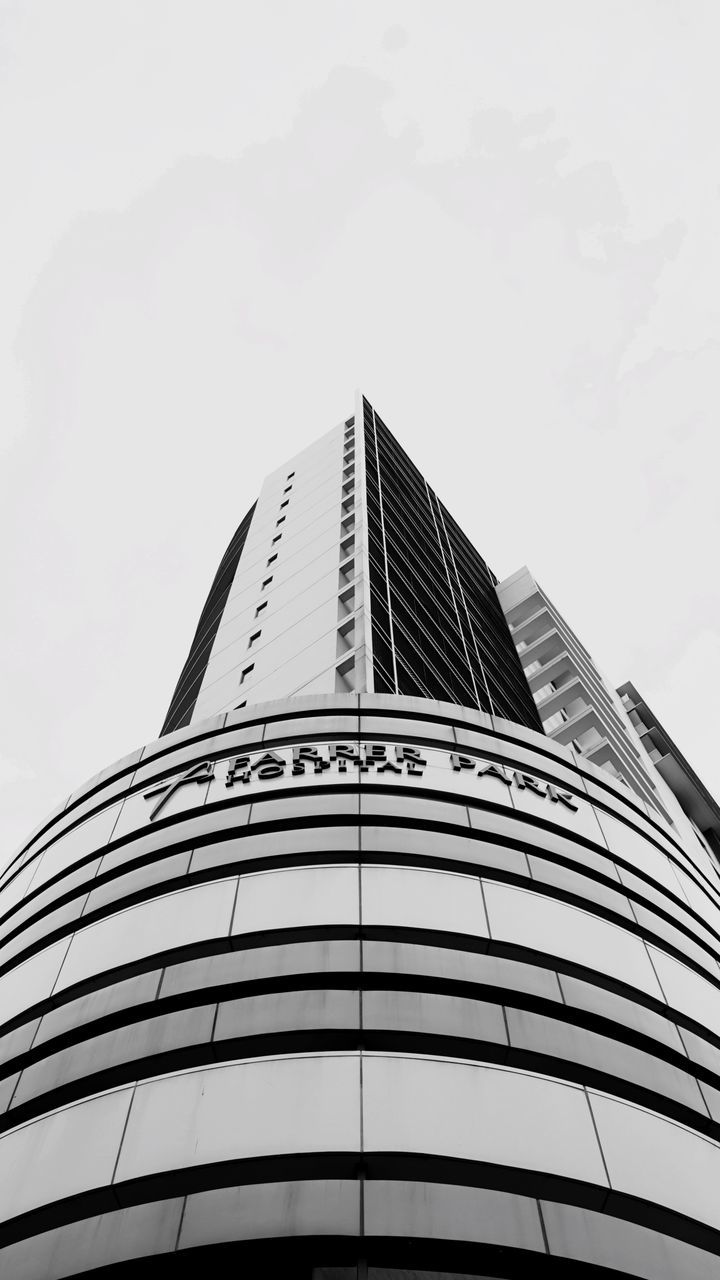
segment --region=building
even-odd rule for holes
[[[677,801],[700,843],[720,861],[720,808],[667,732],[632,683],[626,682],[617,691],[627,715],[651,763]]]
[[[0,1276],[36,1280],[89,1273],[166,1276],[265,1272],[327,1280],[450,1280],[454,1277],[632,1276],[658,1280],[698,1280],[718,1274],[720,1247],[720,876],[712,848],[677,823],[645,750],[625,745],[622,698],[609,698],[585,651],[546,600],[532,613],[495,578],[367,402],[359,398],[354,415],[268,479],[221,562],[161,734],[75,791],[19,851],[0,881]],[[596,721],[576,721],[567,741],[550,728],[541,689],[554,680],[591,688]],[[588,731],[594,724],[615,753],[611,770]]]
[[[541,717],[543,731],[555,741],[567,746],[629,786],[656,810],[661,805],[654,771],[648,767],[647,755],[614,689],[605,679],[585,647],[526,567],[497,584],[498,594],[529,686]]]
[[[567,622],[551,602],[526,566],[497,584],[497,592],[530,690],[542,720],[543,731],[556,742],[571,746],[576,753],[593,762],[644,799],[650,813],[659,815],[692,847],[699,841],[712,871],[720,860],[720,808],[631,682],[614,690]]]
[[[279,697],[354,692],[390,693],[447,701],[473,707],[540,730],[542,726],[513,647],[497,597],[495,577],[368,402],[359,396],[355,415],[271,474],[231,541],[212,586],[163,728],[163,734],[218,714]]]

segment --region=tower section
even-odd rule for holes
[[[34,1280],[99,1273],[114,1277],[275,1273],[315,1280],[458,1280],[468,1277],[644,1276],[649,1280],[710,1280],[720,1260],[720,880],[712,853],[631,788],[569,745],[544,735],[488,570],[388,433],[362,401],[355,415],[269,479],[220,567],[161,735],[79,787],[31,836],[0,877],[0,1276]]]
[[[163,728],[163,734],[214,715],[277,698],[348,692],[379,692],[452,701],[539,729],[543,728],[495,590],[497,579],[366,398],[357,393],[355,414],[275,470],[264,482],[258,499],[234,534],[212,586]]]

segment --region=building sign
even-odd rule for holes
[[[289,776],[317,776],[329,771],[339,774],[374,773],[392,780],[395,775],[423,776],[428,761],[418,749],[404,745],[373,743],[334,743],[302,746],[244,754],[218,761],[204,760],[176,778],[162,783],[145,792],[145,800],[157,799],[149,815],[151,821],[157,817],[174,794],[183,787],[206,784],[224,769],[225,788],[244,787],[255,782],[266,782]],[[572,794],[524,772],[506,769],[501,765],[458,753],[435,752],[455,772],[496,779],[501,786],[531,791],[576,812],[579,808]]]

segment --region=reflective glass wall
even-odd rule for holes
[[[375,691],[444,699],[486,711],[539,730],[543,729],[495,589],[497,579],[367,400],[363,399],[367,488],[369,564]]]

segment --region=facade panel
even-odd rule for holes
[[[3,1006],[0,1135],[0,1262],[8,1274],[49,1277],[111,1264],[132,1270],[151,1255],[159,1275],[214,1256],[284,1267],[406,1269],[422,1256],[424,1272],[518,1276],[571,1259],[577,1275],[592,1263],[637,1275],[637,1254],[663,1263],[658,1276],[716,1273],[720,1233],[712,1190],[720,1152],[720,973],[714,923],[701,923],[670,871],[680,873],[719,912],[720,891],[689,859],[670,826],[581,757],[562,757],[539,735],[458,706],[396,697],[391,720],[384,695],[341,695],[286,700],[160,740],[126,777],[121,799],[113,773],[66,809],[0,891],[6,937],[21,916],[14,950],[0,943],[8,1000]],[[98,833],[98,848],[73,837],[73,812]],[[68,1181],[65,1154],[84,1145],[89,1157]],[[40,860],[54,871],[33,893],[27,869]],[[85,910],[58,925],[57,903],[81,902]],[[14,874],[29,886],[23,900],[12,900]],[[101,816],[119,808],[110,837]]]

